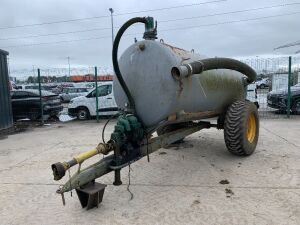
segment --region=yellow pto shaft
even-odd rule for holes
[[[105,154],[105,153],[107,154],[105,145],[103,144],[99,144],[96,148],[86,152],[80,154],[74,157],[74,161],[75,159],[78,165],[79,164],[88,159],[98,154]]]
[[[66,171],[71,167],[77,164],[80,164],[86,160],[98,154],[102,154],[106,155],[107,154],[111,151],[113,150],[113,146],[110,144],[104,144],[100,143],[95,149],[82,153],[76,156],[71,160],[70,161],[61,163],[61,162],[56,163],[51,166],[55,180],[59,180],[64,176]]]

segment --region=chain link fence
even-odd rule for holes
[[[240,60],[254,68],[258,75],[256,83],[255,81],[256,91],[256,96],[249,100],[253,101],[257,101],[259,105],[259,113],[261,118],[275,118],[294,117],[300,114],[300,57],[287,57],[265,58],[256,57],[257,58],[247,59]]]
[[[35,94],[39,95],[39,107],[34,109],[38,119],[42,123],[47,120],[52,119],[56,117],[63,121],[71,120],[79,116],[74,111],[72,117],[69,116],[68,107],[73,98],[90,95],[92,96],[88,101],[88,108],[85,112],[88,113],[84,115],[84,111],[82,111],[82,116],[87,119],[90,118],[95,118],[97,122],[98,122],[101,115],[97,109],[101,108],[102,104],[96,96],[99,96],[99,88],[95,90],[95,87],[113,80],[113,76],[111,71],[105,68],[97,67],[82,67],[78,68],[37,68],[39,69],[12,71],[11,73],[11,77],[15,78],[15,89],[24,90],[35,90]],[[89,112],[93,108],[95,112]]]

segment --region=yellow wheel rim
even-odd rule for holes
[[[256,119],[254,114],[252,113],[251,113],[248,118],[247,131],[247,138],[249,143],[252,143],[254,141],[256,134]]]

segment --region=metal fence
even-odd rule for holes
[[[68,120],[68,106],[70,101],[73,97],[84,96],[93,90],[97,86],[107,81],[111,81],[113,78],[111,71],[105,68],[90,66],[92,67],[68,68],[37,68],[14,71],[11,72],[11,76],[15,82],[15,88],[20,89],[36,89],[39,96],[39,115],[38,120],[43,124],[45,120],[51,119],[50,118],[45,107],[46,101],[45,95],[48,94],[46,91],[52,92],[59,95],[63,109],[58,115],[59,119]],[[101,102],[98,102],[98,98],[90,98],[95,101],[91,103],[95,109],[99,109],[101,106]],[[96,110],[96,115],[91,117],[92,119],[96,118],[97,123],[100,119],[99,110]],[[98,89],[96,89],[96,96],[98,96]]]
[[[72,99],[72,98],[86,95],[95,89],[95,96],[99,96],[98,89],[97,87],[102,83],[113,80],[112,76],[107,69],[105,69],[98,67],[83,67],[79,68],[59,69],[38,69],[37,75],[37,79],[39,86],[40,94],[42,90],[50,90],[60,95],[60,98],[63,105],[63,109],[59,115],[61,120],[69,120],[61,117],[68,117],[68,105]],[[99,107],[101,107],[101,103],[97,97],[91,98],[92,102],[88,103],[92,105],[91,108],[95,108],[95,115],[92,115],[91,116],[92,112],[87,113],[90,115],[88,118],[96,119],[97,122],[99,122],[100,116]],[[41,100],[41,109],[43,103]]]
[[[259,114],[261,118],[283,118],[296,117],[300,112],[300,57],[287,57],[265,58],[256,57],[257,58],[247,59],[240,60],[255,69],[258,75],[257,81],[255,82],[256,88],[256,97],[252,97],[250,101],[257,101],[259,105]]]
[[[248,91],[248,99],[259,104],[259,114],[261,118],[282,118],[295,117],[300,114],[300,57],[287,57],[265,58],[256,57],[249,59],[242,59],[243,62],[251,66],[258,73],[257,81],[249,86]],[[43,106],[42,91],[46,90],[54,92],[63,96],[64,89],[72,86],[79,87],[85,87],[89,90],[108,80],[112,80],[112,71],[106,68],[96,67],[81,67],[79,68],[46,68],[27,70],[22,70],[23,75],[16,77],[28,86],[40,90],[40,113],[43,114]],[[65,102],[62,96],[64,108],[60,115],[68,115],[68,98]],[[95,109],[99,109],[101,103],[98,102],[98,98],[94,98]],[[96,121],[99,121],[99,110],[96,110]],[[44,123],[42,115],[41,122]],[[22,84],[17,85],[22,86]]]

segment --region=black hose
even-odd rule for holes
[[[133,98],[122,76],[119,68],[118,59],[118,49],[120,41],[121,38],[124,32],[132,25],[136,23],[142,23],[146,24],[147,22],[146,18],[142,17],[137,17],[129,20],[120,28],[116,36],[113,44],[112,57],[113,64],[114,70],[118,80],[126,95],[128,99],[129,103],[129,108],[134,111],[135,111],[135,103]]]
[[[247,76],[248,78],[246,82],[251,83],[256,80],[256,76],[257,76],[256,72],[249,66],[246,64],[234,59],[226,58],[209,58],[197,61],[177,67],[173,67],[171,71],[172,75],[177,78],[201,73],[205,71],[216,69],[228,69],[237,71]]]
[[[104,125],[102,131],[102,142],[105,143],[106,143],[104,139],[104,135],[106,127],[111,120],[112,119],[115,117],[119,116],[119,114],[115,114],[117,115],[111,115]]]

